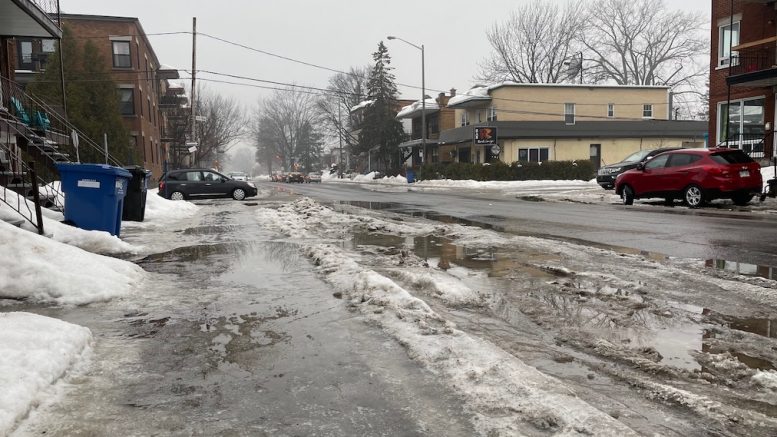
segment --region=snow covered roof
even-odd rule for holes
[[[360,102],[358,105],[354,106],[350,109],[350,112],[354,112],[364,108],[371,105],[375,103],[375,101],[373,100],[367,100]]]
[[[448,103],[448,107],[454,107],[458,106],[461,107],[466,106],[467,103],[489,101],[491,100],[489,93],[494,86],[477,85],[466,92],[455,96],[450,99]]]
[[[416,116],[420,116],[423,108],[422,101],[420,100],[408,105],[403,107],[398,113],[396,117],[398,119],[409,118],[413,118]],[[439,105],[435,99],[431,98],[427,98],[425,101],[425,109],[427,114],[436,112],[440,109]]]
[[[666,86],[646,85],[627,85],[605,84],[574,84],[558,83],[554,84],[544,83],[518,83],[509,81],[500,83],[488,85],[476,85],[466,92],[455,96],[450,99],[448,103],[448,107],[457,107],[462,108],[486,102],[491,100],[490,92],[496,89],[505,87],[544,88],[594,88],[625,89],[629,88],[636,89],[670,89]]]

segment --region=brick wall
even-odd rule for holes
[[[117,84],[126,86],[133,85],[135,115],[123,116],[125,125],[132,135],[136,137],[137,154],[140,161],[137,163],[152,171],[152,177],[156,179],[161,175],[164,156],[161,140],[161,127],[162,119],[159,109],[159,87],[155,72],[159,67],[152,49],[147,43],[136,20],[131,18],[120,18],[112,19],[105,17],[91,19],[81,16],[72,17],[64,16],[63,21],[80,44],[90,40],[97,48]],[[131,68],[113,68],[112,37],[124,37],[130,36],[130,52]],[[121,161],[125,161],[124,157],[118,157]]]
[[[728,24],[731,16],[731,0],[712,0],[712,7],[710,41],[711,43],[710,70],[710,80],[709,85],[710,99],[709,144],[713,145],[719,143],[718,132],[718,103],[727,101],[729,90],[725,80],[729,72],[727,67],[719,67],[719,25]],[[772,5],[767,5],[735,0],[733,4],[733,12],[735,16],[741,14],[740,31],[740,44],[775,36],[777,32],[777,13]],[[774,92],[771,87],[751,87],[733,86],[731,90],[730,99],[735,100],[763,96],[765,100],[765,121],[774,123],[775,117]],[[771,156],[771,140],[767,139],[766,149],[767,156]]]

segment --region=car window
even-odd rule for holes
[[[201,181],[202,177],[201,172],[197,171],[189,171],[191,172],[186,172],[186,180],[189,181],[194,182]]]
[[[645,169],[654,169],[666,167],[665,166],[670,155],[666,154],[664,155],[659,155],[649,161],[645,165]]]
[[[733,151],[720,152],[711,154],[710,156],[712,160],[720,164],[728,164],[749,163],[754,162],[749,156],[740,150],[731,150]]]
[[[677,167],[689,165],[701,159],[701,156],[699,155],[684,153],[675,153],[677,154],[672,154],[669,160],[668,167]]]
[[[651,152],[651,150],[641,150],[630,155],[621,162],[639,162]]]
[[[211,182],[221,180],[220,176],[215,173],[211,172],[203,172],[204,178],[203,176],[203,180]]]

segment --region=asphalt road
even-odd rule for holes
[[[351,202],[360,206],[416,215],[426,214],[450,216],[476,224],[492,226],[503,231],[524,235],[547,237],[598,245],[611,246],[683,258],[714,259],[777,267],[777,216],[760,211],[707,208],[692,210],[679,204],[675,206],[651,205],[586,204],[570,202],[542,202],[521,200],[493,192],[468,190],[410,191],[404,187],[352,184],[288,184],[265,182],[259,186],[271,189],[286,190],[324,202]]]

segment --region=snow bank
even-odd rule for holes
[[[777,372],[773,371],[759,371],[751,378],[754,383],[761,386],[772,390],[777,391]]]
[[[190,217],[197,213],[199,207],[192,203],[187,201],[172,201],[158,195],[158,189],[150,189],[147,193],[145,216],[143,223],[147,222],[157,224],[154,222],[164,223]],[[124,224],[135,223],[139,222],[124,222]]]
[[[33,314],[17,312],[0,313],[0,362],[0,435],[8,435],[18,421],[27,415],[30,409],[41,403],[46,394],[48,387],[59,379],[87,353],[91,350],[92,335],[89,329],[54,319]]]
[[[43,216],[44,230],[47,236],[56,241],[78,247],[91,252],[105,254],[134,254],[143,249],[123,241],[119,238],[103,231],[90,231],[59,223],[65,218],[61,213],[44,208],[42,208]],[[17,205],[17,201],[21,202],[22,210],[26,212],[28,206],[34,218],[34,204],[23,197],[12,191],[8,190],[5,194],[12,204]],[[4,203],[0,201],[0,220],[14,221],[23,218],[17,212]],[[32,224],[25,220],[21,227],[29,231],[38,232]],[[1,186],[0,190],[6,191]]]
[[[78,305],[98,301],[104,301],[129,292],[144,279],[144,271],[134,263],[94,254],[72,246],[58,242],[0,221],[0,246],[8,255],[0,265],[0,298],[29,299],[36,301]]]

